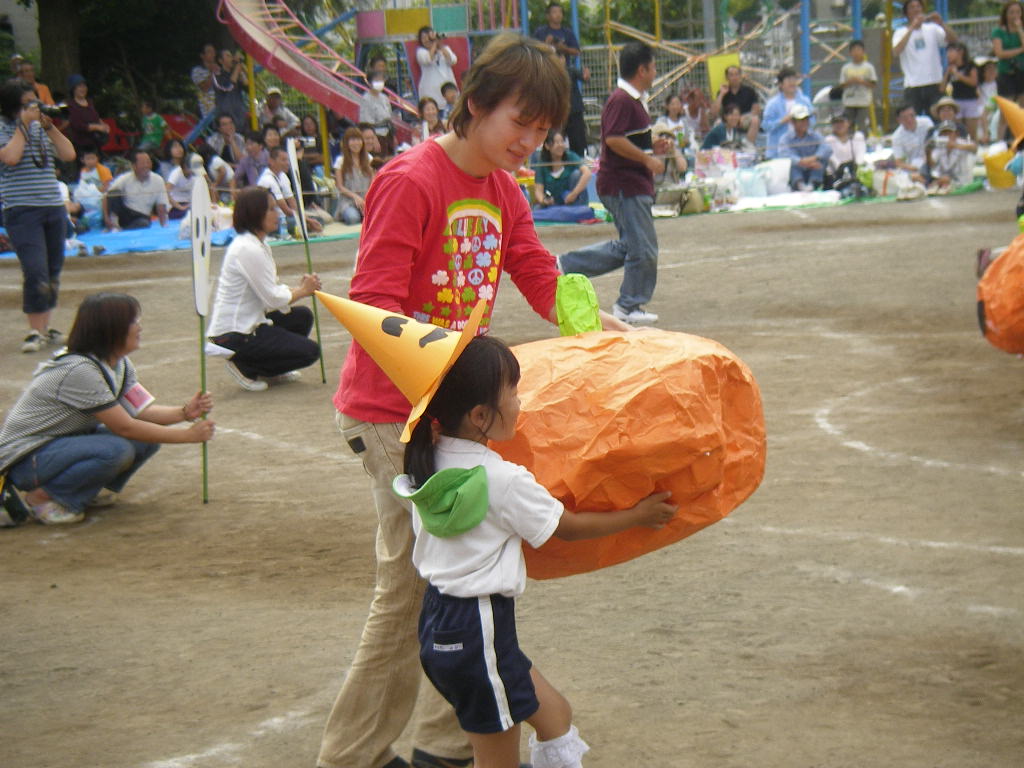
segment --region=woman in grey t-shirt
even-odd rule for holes
[[[46,525],[79,522],[87,506],[110,503],[113,495],[100,495],[104,488],[112,494],[119,493],[136,470],[155,453],[161,443],[202,443],[213,436],[214,422],[198,419],[213,407],[210,394],[197,393],[181,407],[155,405],[153,396],[139,383],[128,354],[139,348],[141,336],[141,310],[136,298],[122,294],[102,293],[88,296],[79,307],[65,351],[39,366],[26,390],[10,410],[0,430],[0,470],[13,487],[25,493],[23,501],[32,516]],[[186,421],[194,422],[186,429],[175,429],[170,426]]]

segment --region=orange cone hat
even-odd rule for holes
[[[1024,138],[1024,108],[1009,99],[1000,96],[996,96],[995,98],[1004,118],[1014,137],[1014,141],[1010,148],[1015,150]]]
[[[406,316],[318,291],[315,295],[347,329],[413,406],[401,438],[401,442],[408,442],[412,431],[438,388],[444,376],[475,335],[487,306],[483,299],[475,306],[461,331],[449,331],[432,324],[420,322]]]

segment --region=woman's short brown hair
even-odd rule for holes
[[[450,119],[451,129],[461,138],[465,138],[473,117],[469,108],[470,101],[478,115],[491,113],[503,100],[511,96],[516,99],[521,111],[521,118],[527,123],[540,118],[555,127],[562,127],[568,117],[570,85],[565,63],[550,45],[513,33],[503,33],[493,38],[466,74],[463,81],[463,89],[453,109]]]
[[[67,342],[68,351],[81,354],[90,354],[106,361],[124,347],[130,326],[138,319],[141,309],[138,300],[127,294],[103,292],[87,296],[79,306]]]
[[[256,186],[244,187],[238,194],[235,203],[233,214],[233,226],[237,233],[262,231],[263,223],[270,205],[270,191],[265,188]]]

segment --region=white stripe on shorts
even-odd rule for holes
[[[499,675],[497,664],[497,657],[494,645],[494,624],[492,608],[489,596],[478,597],[478,604],[481,626],[484,658],[502,729],[507,730],[515,725],[510,713],[510,709],[504,685]]]

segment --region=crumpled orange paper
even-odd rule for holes
[[[681,510],[663,529],[635,528],[601,539],[567,542],[552,538],[539,551],[523,544],[529,576],[542,580],[591,571],[629,560],[682,539],[721,519],[754,492],[763,477],[767,449],[760,391],[749,369],[730,351],[715,341],[680,333],[652,330],[640,332],[598,332],[543,340],[513,347],[523,372],[519,388],[521,411],[515,439],[491,446],[506,459],[528,467],[540,483],[571,510],[603,511],[627,508],[654,492],[668,490]]]
[[[1003,253],[988,266],[977,286],[978,314],[982,332],[987,340],[994,346],[1010,353],[1024,353],[1024,234],[1017,236]]]

